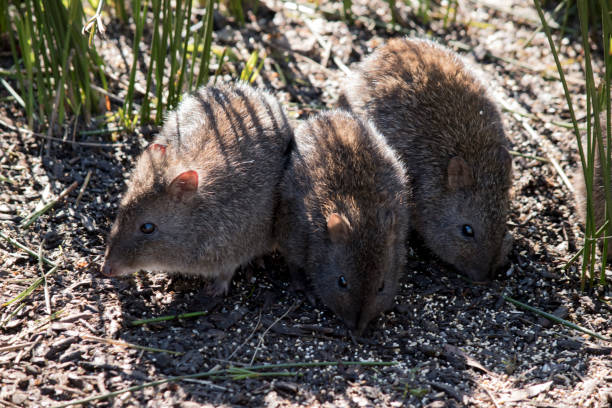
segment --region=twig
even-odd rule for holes
[[[290,307],[289,307],[287,311],[273,322],[264,332],[259,338],[259,340],[252,357],[250,361],[249,366],[251,366],[255,360],[256,356],[262,345],[265,337],[272,327],[275,325],[285,317],[291,312],[295,310],[301,303],[301,301],[297,301]]]
[[[236,347],[232,353],[224,360],[230,361],[235,354],[251,339],[259,328],[261,323],[262,313],[261,311],[260,311],[258,320],[255,326],[255,327],[249,335],[240,345]]]
[[[514,150],[510,150],[509,152],[511,155],[521,157],[538,161],[546,163],[550,163],[550,160],[549,160],[545,158],[533,155],[530,155],[524,154]]]
[[[28,248],[11,238],[6,235],[2,232],[0,230],[0,237],[4,239],[14,246],[20,249],[21,249],[30,255],[38,259],[39,259],[39,256],[37,253]],[[57,267],[57,264],[44,257],[40,257],[41,258],[43,262],[52,267]],[[47,275],[50,273],[48,271]]]
[[[470,2],[477,5],[481,5],[494,10],[516,18],[514,21],[528,21],[534,25],[540,24],[540,21],[536,15],[530,15],[525,12],[523,13],[518,13],[515,11],[513,6],[507,5],[505,3],[492,0],[471,0]],[[547,21],[550,27],[555,29],[559,29],[561,27],[559,25],[549,13],[547,13]],[[533,9],[520,9],[518,10],[527,10],[531,11]]]
[[[495,408],[499,408],[499,405],[494,397],[490,391],[479,381],[473,380],[475,379],[470,379],[470,381],[478,387],[479,387],[485,392],[492,402]]]
[[[549,157],[550,162],[558,173],[562,180],[569,190],[573,193],[575,190],[572,184],[563,170],[559,164],[557,160],[552,157]]]
[[[26,342],[28,343],[23,343],[19,344],[0,347],[0,353],[2,353],[23,349],[35,343],[33,342]]]
[[[575,324],[552,314],[543,311],[533,307],[514,299],[507,296],[503,295],[503,299],[515,305],[540,315],[548,319],[556,322],[578,331],[580,331],[591,336],[608,342],[612,342],[612,339],[603,336],[590,330]]]
[[[91,83],[90,87],[101,94],[106,96],[118,103],[123,104],[125,101],[121,98],[102,88]]]
[[[89,170],[84,181],[82,186],[80,190],[74,205],[76,209],[78,207],[86,188],[89,182],[92,172],[92,170]]]
[[[4,400],[5,399],[0,399],[0,404],[2,404],[8,407],[15,408],[21,408],[20,406],[8,401]]]
[[[574,188],[567,176],[561,167],[556,159],[547,153],[548,159],[561,178],[563,182],[571,192],[574,192]],[[521,119],[517,119],[521,124],[526,131],[527,131],[534,141],[541,142],[546,139],[539,137],[536,131],[525,121]]]
[[[486,57],[501,61],[515,66],[524,70],[536,73],[545,79],[549,79],[558,81],[561,78],[557,75],[549,74],[544,70],[540,70],[518,60],[510,58],[498,56],[488,52],[485,53]],[[452,40],[447,43],[463,51],[471,52],[474,48],[467,44],[460,41]],[[584,85],[582,80],[567,77],[566,80],[569,84],[570,83],[577,85]]]
[[[155,323],[163,321],[167,321],[177,319],[205,316],[210,312],[206,311],[200,311],[198,312],[192,312],[176,315],[171,315],[158,317],[149,319],[135,320],[130,323],[132,326],[151,323]]]
[[[534,141],[539,144],[544,144],[549,148],[545,150],[553,150],[549,143],[547,139],[540,137],[536,131],[526,122],[525,118],[522,118],[518,113],[514,112],[512,115],[516,121],[520,123]],[[574,187],[556,159],[555,159],[548,153],[546,152],[547,158],[552,165],[555,170],[559,175],[564,184],[566,185],[570,192],[574,192]],[[499,96],[497,99],[502,107],[508,111],[512,111],[508,104]]]
[[[89,33],[89,46],[91,46],[96,29],[102,34],[104,34],[106,29],[102,21],[102,8],[105,0],[99,0],[98,6],[94,15],[88,20],[86,24],[82,29],[82,34]]]
[[[78,186],[78,183],[75,181],[69,186],[59,194],[57,198],[44,205],[40,210],[36,211],[29,216],[25,218],[20,227],[22,229],[26,229],[34,222],[43,214],[64,198]]]
[[[20,128],[9,124],[0,119],[0,125],[14,131],[31,135],[39,138],[46,139],[67,144],[74,144],[87,147],[113,148],[125,145],[125,143],[103,143],[87,142],[83,142],[64,140],[60,138],[51,137],[43,134],[37,133],[25,128]]]
[[[149,382],[108,393],[89,397],[84,399],[71,401],[63,404],[57,405],[53,408],[62,408],[79,404],[84,404],[89,402],[111,398],[124,393],[138,391],[145,388],[159,385],[170,382],[182,381],[182,380],[206,377],[219,378],[224,378],[229,377],[235,379],[239,379],[248,373],[249,376],[256,375],[260,376],[279,375],[287,375],[287,372],[273,373],[267,372],[257,373],[255,371],[271,369],[296,368],[306,368],[345,365],[374,366],[392,366],[398,363],[394,361],[389,362],[373,361],[350,361],[346,362],[321,362],[299,363],[286,363],[251,366],[247,370],[235,367],[219,370],[215,368],[209,371],[180,376],[168,377],[160,380]]]
[[[569,129],[573,129],[573,124],[568,122],[555,121],[555,120],[548,121],[542,118],[538,115],[533,113],[528,113],[512,109],[512,108],[505,104],[502,105],[502,110],[511,113],[516,114],[523,117],[539,121],[544,123],[548,123],[562,128]],[[586,130],[586,127],[582,126],[584,127],[580,127],[580,130]]]
[[[328,50],[333,53],[331,43],[332,42],[327,42],[318,34],[313,26],[312,22],[307,18],[303,20],[306,25],[310,31],[315,37],[320,46],[325,50]],[[350,70],[334,53],[332,59],[337,66],[347,75],[351,74]],[[322,62],[320,65],[324,66],[327,65]]]
[[[335,74],[335,71],[322,65],[322,64],[315,60],[302,54],[299,52],[287,47],[285,47],[279,44],[269,42],[262,40],[262,41],[266,46],[274,49],[275,48],[291,53],[295,58],[307,61],[316,65],[325,71],[330,74]]]
[[[87,340],[99,342],[129,348],[139,349],[141,350],[153,352],[162,352],[175,355],[183,355],[183,352],[174,351],[165,349],[149,347],[121,341],[116,340],[85,335],[86,336],[81,336],[83,340]]]

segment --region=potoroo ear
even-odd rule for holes
[[[156,143],[149,146],[148,146],[147,150],[151,151],[152,152],[159,152],[163,154],[167,153],[166,152],[166,145],[158,144]]]
[[[497,149],[496,153],[497,159],[499,162],[503,163],[505,167],[509,169],[508,174],[509,180],[507,181],[511,181],[512,177],[512,158],[508,150],[505,146],[499,146]]]
[[[473,175],[472,170],[464,159],[459,156],[454,156],[449,162],[447,170],[448,186],[451,190],[457,190],[463,188],[470,187],[473,183]]]
[[[350,228],[350,224],[348,220],[344,216],[337,213],[333,213],[327,217],[327,228],[330,238],[333,242],[347,241],[348,239]]]
[[[197,191],[198,183],[198,174],[195,170],[190,170],[182,173],[177,176],[171,183],[168,189],[169,193],[177,200],[184,200],[189,198]]]

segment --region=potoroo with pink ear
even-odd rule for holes
[[[109,235],[102,272],[109,276],[120,276],[143,270],[205,276],[215,280],[210,290],[213,295],[226,294],[236,268],[273,249],[273,215],[277,205],[278,186],[293,143],[293,134],[282,108],[273,96],[245,85],[226,85],[217,87],[205,87],[185,97],[177,109],[169,114],[159,137],[138,159],[128,182],[128,188],[121,202],[118,215]]]
[[[512,165],[499,111],[482,84],[455,53],[430,41],[414,39],[392,39],[359,64],[354,73],[348,77],[340,105],[346,104],[354,111],[373,121],[400,156],[412,181],[414,201],[411,224],[434,253],[476,281],[485,280],[506,261],[512,242],[506,228],[512,173]]]

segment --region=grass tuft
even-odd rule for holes
[[[612,161],[610,157],[610,76],[612,75],[611,58],[609,54],[609,44],[612,26],[608,6],[605,0],[599,1],[601,22],[601,30],[604,54],[605,68],[604,78],[600,78],[600,83],[597,87],[592,66],[591,42],[589,22],[596,7],[591,7],[584,1],[578,1],[577,6],[584,52],[585,94],[587,104],[586,133],[583,135],[577,121],[570,92],[550,29],[544,14],[540,0],[533,0],[551,49],[564,91],[579,153],[586,189],[586,212],[584,246],[581,251],[583,260],[581,271],[581,287],[584,291],[587,282],[591,285],[598,283],[605,284],[605,274],[607,243],[607,237],[611,235],[612,198],[610,184],[610,173]],[[594,217],[594,187],[603,183],[605,194],[606,219],[598,226]],[[604,225],[602,244],[601,265],[598,281],[595,272],[598,231]],[[602,180],[595,180],[596,155],[601,158]],[[602,111],[606,111],[606,136],[602,134],[602,126],[599,120]],[[607,144],[603,142],[605,136]]]

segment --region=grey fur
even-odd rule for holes
[[[321,114],[302,124],[296,131],[296,145],[281,185],[281,202],[276,229],[281,253],[286,257],[295,280],[301,281],[300,274],[304,274],[313,287],[315,294],[353,330],[359,335],[373,318],[393,305],[399,277],[405,263],[405,235],[408,228],[407,197],[405,172],[395,153],[371,124],[347,112],[336,111]],[[330,230],[331,219],[343,220],[336,232]],[[341,288],[338,281],[342,275],[347,281],[347,289]]]
[[[139,157],[132,173],[115,222],[108,238],[103,272],[112,276],[129,274],[140,269],[198,275],[215,278],[213,294],[226,293],[236,268],[273,248],[273,217],[278,198],[278,186],[293,138],[293,134],[282,108],[271,94],[244,85],[224,85],[216,87],[204,87],[185,97],[177,109],[169,114],[156,143]],[[197,172],[197,191],[189,191],[177,176],[191,170]],[[157,225],[153,234],[143,234],[140,229],[145,222]]]
[[[360,64],[354,74],[348,79],[341,101],[354,111],[374,121],[391,146],[398,151],[413,182],[414,210],[411,216],[411,224],[431,250],[444,260],[475,280],[482,280],[489,277],[490,273],[505,263],[512,240],[506,229],[506,220],[509,209],[509,192],[512,176],[512,165],[498,108],[487,94],[486,88],[470,71],[455,53],[430,41],[413,39],[392,39]],[[462,233],[464,224],[471,226],[474,232],[473,238]]]

